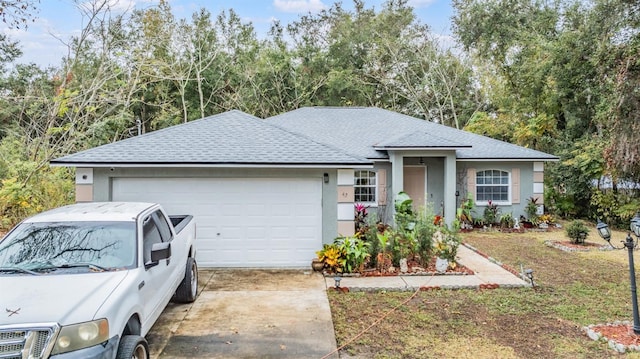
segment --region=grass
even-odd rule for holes
[[[533,268],[537,288],[442,291],[421,292],[362,335],[356,336],[387,312],[412,297],[415,293],[397,292],[357,293],[328,292],[339,347],[348,342],[340,357],[377,358],[606,358],[614,356],[640,359],[640,354],[634,353],[620,355],[609,349],[606,343],[591,341],[580,328],[586,325],[631,319],[631,312],[627,255],[627,251],[600,251],[567,253],[544,245],[544,240],[567,240],[563,231],[508,234],[493,232],[464,233],[464,240],[481,251],[514,268]],[[588,241],[600,243],[595,231],[588,236]],[[624,239],[624,233],[614,233],[614,238]]]

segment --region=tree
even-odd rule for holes
[[[30,21],[35,21],[35,13],[38,10],[35,4],[40,2],[38,0],[0,0],[0,17],[4,23],[8,25],[11,28],[19,29],[23,27],[27,27]]]
[[[455,0],[454,32],[479,65],[481,84],[491,96],[484,122],[478,122],[469,127],[477,130],[513,128],[510,132],[499,131],[494,135],[510,137],[516,143],[559,154],[561,163],[549,165],[546,178],[554,187],[547,191],[560,203],[573,202],[575,216],[595,214],[590,197],[599,190],[591,185],[605,175],[615,180],[620,179],[640,180],[640,149],[633,145],[640,140],[639,129],[640,98],[636,90],[640,85],[640,40],[637,34],[640,30],[640,4],[627,0],[564,1]]]
[[[310,103],[320,105],[380,106],[425,119],[461,128],[478,106],[478,94],[474,89],[472,73],[467,62],[461,60],[451,51],[443,48],[433,39],[427,26],[419,22],[407,1],[387,1],[379,12],[365,6],[364,1],[354,1],[354,11],[346,11],[339,3],[315,15],[307,15],[286,27],[293,41],[299,72],[312,81],[307,83],[307,93],[311,94]]]
[[[640,150],[637,145],[640,140],[640,94],[638,90],[640,86],[640,39],[637,34],[640,30],[640,4],[634,1],[623,0],[613,2],[599,1],[595,9],[598,13],[607,15],[599,19],[605,41],[601,46],[598,55],[598,61],[604,65],[599,68],[600,81],[605,87],[605,95],[599,105],[598,119],[610,137],[610,142],[605,151],[605,158],[610,171],[622,177],[628,178],[635,182],[640,182]]]

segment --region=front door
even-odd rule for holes
[[[403,186],[404,190],[413,200],[414,211],[426,205],[426,166],[405,166],[403,174]]]

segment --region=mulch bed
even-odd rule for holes
[[[400,272],[400,267],[392,267],[388,272],[381,272],[376,269],[365,269],[362,273],[342,274],[342,276],[352,276],[373,277],[388,276],[411,275],[471,275],[475,274],[471,269],[458,263],[457,262],[454,268],[449,267],[445,273],[441,273],[437,272],[435,266],[436,258],[433,256],[426,267],[422,267],[416,262],[409,261],[408,266],[409,270],[405,273]],[[332,275],[332,273],[324,273],[327,275]]]
[[[619,352],[623,353],[628,350],[633,351],[640,351],[640,335],[636,335],[633,331],[633,327],[632,324],[625,322],[617,322],[610,324],[590,325],[589,327],[585,328],[589,337],[595,340],[604,340],[608,342],[611,348]]]

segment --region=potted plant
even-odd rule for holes
[[[318,258],[314,258],[312,261],[311,266],[314,271],[319,272],[323,270],[325,265],[325,263],[321,260]]]

